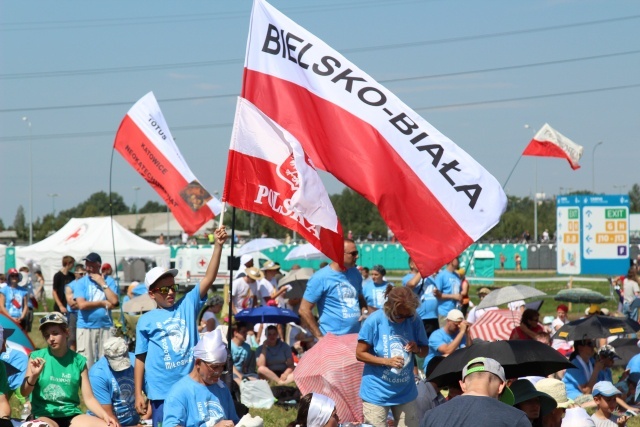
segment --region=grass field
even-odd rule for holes
[[[499,272],[495,272],[497,278],[510,278],[514,280],[507,282],[497,282],[491,285],[472,285],[470,294],[474,303],[478,302],[476,292],[480,287],[487,286],[491,288],[513,284],[523,284],[532,286],[548,294],[540,311],[541,315],[555,315],[555,309],[558,304],[552,297],[560,290],[567,288],[568,278],[549,282],[531,282],[531,279],[548,278],[557,276],[554,271],[534,272],[530,271],[518,272]],[[285,427],[296,418],[296,409],[288,410],[275,406],[268,410],[251,409],[251,415],[257,415],[263,418],[265,427]],[[583,287],[598,291],[606,296],[610,295],[609,283],[605,282],[580,282],[580,278],[573,278],[573,287]],[[587,304],[572,304],[569,319],[577,319],[583,315]],[[45,347],[45,342],[36,328],[37,320],[34,324],[34,332],[29,334],[37,348]],[[12,413],[14,417],[18,417],[21,407],[15,396],[11,398]],[[617,308],[617,302],[611,299],[599,306],[608,308],[613,314]],[[640,416],[630,420],[627,425],[631,427],[640,427]],[[621,370],[614,371],[614,378],[620,375]],[[406,274],[406,272],[392,272],[398,275]],[[50,301],[49,307],[53,306]]]

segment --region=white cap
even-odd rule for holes
[[[448,312],[446,319],[455,322],[462,321],[464,320],[464,316],[462,312],[461,311],[456,309],[453,309]]]
[[[112,369],[117,372],[128,369],[131,365],[127,345],[123,338],[119,337],[110,337],[104,344],[104,354],[111,368]]]
[[[174,278],[178,273],[178,269],[167,269],[160,267],[154,267],[146,273],[145,278],[145,284],[148,289],[161,277],[167,274],[171,274]]]

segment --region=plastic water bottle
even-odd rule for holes
[[[20,414],[20,418],[22,421],[26,421],[29,417],[31,413],[30,406],[27,402],[23,406],[23,407]]]

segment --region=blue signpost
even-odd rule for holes
[[[576,196],[557,196],[557,233],[558,252],[557,271],[561,274],[597,274],[616,275],[625,274],[629,267],[629,199],[627,195],[574,195]]]

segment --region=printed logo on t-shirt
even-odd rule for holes
[[[55,384],[48,384],[42,391],[42,395],[44,400],[55,402],[62,400],[65,396],[65,392],[59,385]]]
[[[385,292],[386,288],[381,290],[374,290],[374,299],[375,307],[380,308],[383,306],[386,299],[385,296]]]
[[[197,402],[198,411],[200,420],[205,421],[206,419],[205,427],[212,427],[220,421],[224,419],[224,411],[219,401],[208,400],[204,402]]]
[[[112,384],[114,392],[114,397],[117,397],[118,393],[120,399],[126,402],[133,398],[134,394],[134,383],[133,378],[126,376],[122,376],[117,379],[119,380],[112,379]]]
[[[409,372],[406,368],[409,364],[411,360],[411,355],[404,349],[408,343],[408,340],[404,337],[400,335],[383,335],[383,345],[384,357],[393,357],[400,356],[404,358],[404,364],[402,370],[389,368],[385,368],[382,377],[383,380],[394,383],[404,383],[409,381]],[[412,371],[410,376],[413,376]]]
[[[164,353],[163,358],[166,369],[172,369],[190,363],[192,359],[192,354],[189,345],[190,335],[185,320],[178,317],[174,317],[168,319],[163,322],[157,322],[156,325],[159,329],[162,329],[164,333],[160,343]],[[172,355],[176,355],[176,361],[173,360]]]

